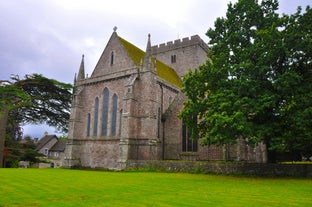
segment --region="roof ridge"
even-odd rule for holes
[[[56,138],[58,140],[57,136],[55,135],[47,135],[45,136],[40,139],[36,148],[36,150],[39,150],[44,146],[51,140],[54,138]]]
[[[153,61],[156,60],[156,66],[155,64],[156,70],[156,74],[163,79],[174,85],[179,87],[179,89],[182,85],[182,81],[174,69],[169,66],[161,61],[154,57],[152,57]],[[117,36],[118,38],[121,43],[124,47],[129,56],[137,67],[140,67],[141,64],[144,59],[146,53],[142,50],[133,44],[124,39],[118,35]]]
[[[128,53],[131,59],[132,59],[136,66],[140,66],[141,61],[142,60],[137,58],[130,52],[134,52],[133,51],[129,51],[130,48],[128,47],[131,47],[139,52],[142,53],[144,59],[145,52],[141,49],[128,41],[124,39],[118,35],[117,36],[118,38]]]

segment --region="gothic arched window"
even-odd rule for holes
[[[90,135],[90,129],[91,121],[91,117],[90,113],[88,113],[87,118],[87,137],[91,136]]]
[[[98,116],[99,104],[99,100],[97,96],[95,100],[94,111],[94,121],[93,132],[93,136],[97,136],[98,120]]]
[[[102,125],[101,130],[102,128],[101,135],[103,136],[107,136],[107,132],[108,118],[108,113],[109,97],[109,91],[106,87],[103,92],[103,97],[102,114]]]
[[[161,132],[161,108],[158,108],[157,117],[157,137],[160,138],[161,134],[160,136]]]
[[[122,108],[119,113],[119,133],[118,131],[119,136],[121,136],[122,122],[122,111],[123,113]]]
[[[115,136],[116,135],[116,131],[117,117],[117,106],[118,98],[116,94],[113,95],[112,111],[111,129],[111,136]]]
[[[182,152],[197,152],[198,150],[198,144],[197,140],[194,140],[190,139],[191,135],[191,133],[187,131],[187,127],[184,125],[182,125]]]

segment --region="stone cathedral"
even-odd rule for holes
[[[142,50],[118,35],[115,28],[90,77],[85,77],[84,56],[81,62],[78,74],[75,78],[71,114],[69,122],[69,140],[66,146],[65,155],[62,166],[69,167],[78,166],[96,168],[123,169],[138,162],[154,160],[229,160],[256,162],[266,162],[266,146],[260,143],[255,147],[247,146],[242,139],[237,144],[224,146],[199,146],[200,140],[196,141],[189,139],[189,135],[181,120],[177,116],[183,107],[183,102],[187,99],[181,91],[183,76],[189,71],[205,63],[209,47],[197,34],[188,38],[179,39],[151,47],[151,38],[148,34],[146,51]]]

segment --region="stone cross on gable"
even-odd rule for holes
[[[117,28],[118,27],[114,26],[113,31],[116,32]]]

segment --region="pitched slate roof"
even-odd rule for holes
[[[178,87],[182,87],[182,81],[175,71],[175,70],[170,67],[162,62],[156,59],[157,58],[152,58],[152,62],[156,62],[156,72],[159,77]],[[119,40],[128,53],[128,54],[131,58],[137,67],[139,67],[141,63],[141,61],[144,61],[145,53],[145,52],[129,42],[118,36]]]
[[[38,143],[38,145],[36,149],[37,150],[39,150],[43,147],[49,142],[53,139],[57,139],[57,136],[55,135],[47,135],[43,137],[42,137]]]
[[[66,140],[58,140],[56,143],[49,151],[57,151],[61,152],[65,151],[66,144]]]

